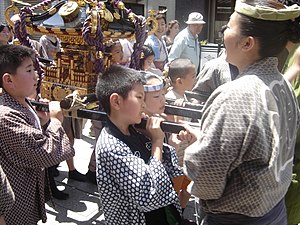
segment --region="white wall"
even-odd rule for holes
[[[147,18],[148,14],[148,10],[152,9],[154,10],[158,10],[159,6],[163,6],[167,7],[168,11],[167,12],[167,22],[171,20],[175,19],[175,0],[144,0],[137,2],[140,4],[144,4],[145,6],[145,15]]]

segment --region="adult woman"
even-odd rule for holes
[[[192,192],[201,199],[201,207],[207,215],[205,224],[238,225],[242,224],[253,225],[287,225],[285,205],[283,200],[291,181],[295,140],[297,128],[299,111],[295,96],[289,83],[285,81],[277,67],[278,60],[275,56],[282,51],[288,41],[299,42],[300,35],[298,25],[293,19],[300,16],[300,9],[297,5],[286,7],[277,1],[267,0],[238,0],[235,7],[235,11],[232,15],[224,33],[224,42],[227,52],[226,60],[237,67],[240,73],[236,79],[221,86],[212,93],[205,106],[201,123],[201,135],[198,134],[198,140],[185,151],[185,169],[187,174],[194,182]],[[195,132],[190,129],[191,133],[186,132],[180,136],[190,139],[190,134]]]
[[[168,55],[166,46],[165,42],[162,38],[162,37],[165,33],[166,29],[166,19],[164,15],[163,14],[159,14],[156,16],[157,24],[158,22],[158,27],[155,33],[149,36],[148,37],[145,42],[145,45],[150,45],[152,48],[155,54],[154,64],[156,68],[160,69],[162,71],[164,70],[164,66],[167,61],[167,55]]]
[[[178,33],[179,33],[180,29],[180,23],[176,20],[171,20],[168,24],[168,28],[166,32],[166,36],[165,34],[162,38],[165,42],[167,47],[168,52],[169,52],[171,48],[175,38]]]

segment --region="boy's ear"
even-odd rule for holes
[[[179,84],[177,85],[182,84],[182,80],[179,76],[177,79],[176,77],[176,84]]]
[[[13,83],[11,78],[11,74],[7,73],[5,73],[2,77],[3,87],[12,87]]]
[[[117,110],[121,109],[120,108],[120,100],[121,96],[120,95],[116,93],[112,93],[110,97],[110,104],[111,108],[113,108]]]

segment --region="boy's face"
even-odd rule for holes
[[[184,78],[181,78],[182,83],[184,90],[188,91],[192,90],[192,89],[194,86],[196,82],[196,73],[194,67],[193,69],[189,69],[188,73],[186,74]]]
[[[165,89],[160,89],[162,90],[150,92],[146,92],[145,94],[146,112],[148,115],[159,114],[163,113],[165,109]],[[158,83],[162,82],[156,78],[153,79],[147,82],[148,85],[160,84]]]
[[[136,84],[133,89],[128,94],[127,98],[122,100],[120,112],[124,120],[122,120],[128,124],[128,125],[137,124],[141,122],[142,114],[143,113],[145,109],[144,94],[144,89],[142,84]]]
[[[163,88],[162,90],[150,92],[146,92],[145,94],[146,112],[148,115],[159,114],[163,113],[165,109],[165,91]]]
[[[9,81],[3,83],[5,89],[12,95],[17,99],[21,100],[19,101],[24,101],[25,98],[30,96],[36,92],[38,76],[34,69],[33,63],[31,58],[25,58],[22,63],[17,69],[15,74],[13,75],[9,74]]]
[[[113,47],[111,51],[112,57],[112,63],[115,64],[121,63],[123,58],[123,52],[122,45],[119,43],[118,43],[114,46]]]

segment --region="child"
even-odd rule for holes
[[[10,36],[10,32],[8,26],[4,24],[0,24],[0,45],[8,44]]]
[[[143,71],[148,71],[151,67],[152,63],[153,64],[154,59],[155,55],[154,57],[154,52],[151,46],[147,45],[145,45],[142,47],[142,51],[140,59],[141,67]]]
[[[180,221],[180,208],[177,195],[172,186],[171,177],[175,176],[178,169],[176,162],[176,156],[171,148],[165,148],[162,153],[164,134],[160,128],[161,118],[155,117],[149,117],[147,121],[147,131],[150,139],[135,130],[133,125],[141,122],[142,116],[145,109],[144,94],[144,86],[145,80],[142,74],[138,71],[117,65],[112,65],[103,75],[99,77],[96,90],[97,96],[101,104],[109,118],[98,139],[96,147],[97,173],[97,183],[106,221],[110,225],[137,224],[141,225],[156,224],[173,224],[168,222],[171,218]]]
[[[184,98],[184,95],[185,91],[191,91],[194,86],[196,82],[196,78],[195,65],[188,59],[179,58],[174,60],[169,64],[169,70],[168,75],[171,81],[172,85],[172,89],[167,92],[166,97],[168,99],[172,99],[174,100],[180,98]]]
[[[145,45],[142,47],[142,51],[140,59],[141,67],[141,68],[143,71],[147,71],[151,72],[160,76],[164,76],[163,75],[162,71],[156,68],[155,67],[153,63],[154,61],[154,56],[155,58],[154,52],[151,46],[147,45]]]
[[[195,65],[188,59],[180,59],[180,58],[172,61],[169,66],[169,70],[168,75],[171,81],[172,85],[172,89],[167,92],[166,97],[168,99],[174,100],[179,99],[183,99],[185,91],[190,91],[193,87],[195,85],[196,79]],[[190,194],[186,191],[188,184],[189,186],[190,181],[186,176],[176,177],[173,179],[175,191],[179,193],[180,202],[183,209],[185,208],[190,198]],[[182,142],[178,145],[177,135],[171,135],[169,139],[169,143],[177,149],[177,154],[180,166],[184,165],[183,164],[183,160],[184,150],[187,146],[187,143]],[[180,118],[186,121],[190,121],[190,118]],[[178,121],[179,117],[176,118]]]
[[[148,73],[145,73],[146,84],[144,85],[145,99],[145,104],[146,104],[144,112],[149,116],[160,116],[165,117],[167,116],[163,114],[165,109],[165,83],[161,77],[155,74],[147,72]],[[181,182],[183,176],[183,172],[182,172],[181,168],[178,168],[177,176],[173,176],[173,184],[176,185],[174,181],[180,180]],[[182,224],[194,224],[193,222],[186,220],[182,220]],[[167,141],[168,134],[165,135]],[[177,191],[176,186],[174,186],[175,191]],[[188,195],[188,199],[186,200],[189,200],[190,195]],[[145,133],[142,129],[141,133]],[[164,147],[165,147],[169,145],[165,145]],[[181,195],[181,197],[183,196],[185,195]]]
[[[145,109],[145,113],[150,116],[157,115],[164,113],[165,107],[165,92],[164,83],[163,79],[159,76],[155,74],[147,72],[148,73],[145,73],[146,84],[144,85],[145,97],[145,102],[146,106]]]
[[[12,208],[5,216],[5,221],[9,224],[36,224],[40,220],[46,223],[45,203],[49,198],[49,193],[45,192],[45,168],[59,163],[74,156],[74,150],[71,146],[67,137],[61,125],[61,122],[63,117],[58,102],[49,102],[50,113],[36,112],[32,107],[27,97],[35,93],[37,84],[37,75],[34,70],[33,61],[34,51],[27,47],[16,45],[4,45],[0,47],[0,85],[3,89],[2,100],[2,105],[0,105],[0,134],[1,138],[0,143],[0,163],[10,183],[15,195],[15,203]]]
[[[123,59],[123,48],[119,40],[114,40],[116,41],[110,40],[105,43],[105,54],[107,55],[107,59],[106,66],[108,67],[113,64],[121,64]]]

